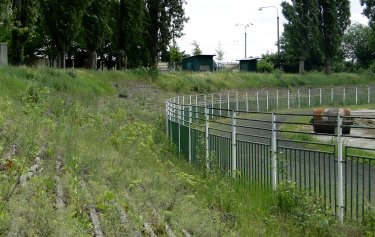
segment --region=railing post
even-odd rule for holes
[[[268,112],[269,109],[269,91],[267,91],[266,94],[266,108]]]
[[[249,105],[248,96],[248,92],[246,92],[246,99],[245,97],[246,101],[246,112],[250,111],[249,110]]]
[[[287,106],[289,110],[290,108],[290,92],[288,89],[287,94]]]
[[[169,102],[167,99],[166,104],[166,132],[169,139]]]
[[[176,109],[177,111],[176,106],[176,97],[174,97],[173,100],[173,121],[176,122],[177,121],[176,116]]]
[[[238,92],[236,92],[236,111],[240,110],[239,109],[239,105]]]
[[[234,179],[236,176],[237,165],[237,161],[236,140],[237,139],[236,136],[237,129],[236,126],[236,111],[232,111],[232,165],[231,170],[232,168],[232,175]]]
[[[277,140],[276,121],[276,117],[274,113],[272,113],[272,129],[271,146],[272,164],[272,188],[275,192],[277,188]]]
[[[230,93],[228,93],[227,96],[227,108],[229,111],[230,107]]]
[[[343,151],[342,130],[342,117],[338,113],[337,120],[337,152],[338,158],[337,156],[338,167],[338,171],[337,175],[338,175],[337,179],[338,181],[337,185],[337,189],[338,197],[337,195],[338,201],[338,218],[340,223],[343,223],[344,217],[344,203],[343,182]]]
[[[198,109],[198,95],[196,95],[195,98],[195,108],[196,118],[198,121],[199,116]]]
[[[343,104],[345,104],[346,100],[346,88],[344,88],[343,91]]]
[[[320,105],[322,105],[322,89],[320,87],[319,91],[320,95]]]
[[[334,100],[334,88],[331,88],[331,102],[335,101]]]
[[[181,104],[179,102],[179,97],[178,99],[178,135],[179,133],[178,142],[179,140],[178,145],[179,143],[178,147],[179,155],[181,154],[181,120],[182,116],[180,115],[182,115],[181,110]]]
[[[301,108],[301,104],[300,95],[300,91],[298,88],[298,108]]]
[[[259,100],[259,92],[257,91],[256,99],[257,105],[257,111],[259,112],[260,111]]]
[[[213,118],[214,114],[214,94],[211,94],[211,118]]]
[[[277,89],[276,94],[276,107],[278,111],[279,108],[279,92]]]
[[[219,111],[219,115],[222,116],[222,96],[220,92],[219,97],[219,101],[220,99],[219,106],[220,110]]]
[[[205,127],[205,138],[206,154],[205,159],[207,171],[208,170],[210,169],[209,158],[209,111],[208,107],[205,107],[205,120],[206,118]]]
[[[355,88],[356,104],[357,106],[358,103],[358,88]]]
[[[189,109],[189,162],[191,165],[192,161],[192,106],[190,102]]]
[[[185,96],[183,96],[182,99],[182,122],[184,126],[185,124]]]

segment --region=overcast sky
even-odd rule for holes
[[[277,14],[275,8],[269,8],[258,11],[261,6],[277,6],[280,18],[280,36],[282,33],[285,20],[282,14],[280,5],[282,1],[278,0],[187,0],[187,5],[185,5],[185,13],[190,18],[189,22],[185,24],[184,32],[184,36],[177,40],[178,46],[188,54],[191,54],[193,48],[191,44],[195,39],[198,42],[204,54],[215,54],[215,49],[218,48],[219,42],[224,52],[224,62],[233,61],[245,57],[244,36],[245,30],[243,26],[236,26],[237,23],[244,24],[253,23],[253,25],[247,28],[247,57],[258,57],[267,52],[276,52],[277,48],[276,44],[277,38]],[[351,0],[351,21],[367,24],[367,18],[362,16],[362,8],[358,0]]]

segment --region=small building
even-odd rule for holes
[[[240,62],[240,71],[247,72],[256,72],[257,70],[257,64],[258,58],[247,58],[249,59],[244,59],[236,60]]]
[[[213,71],[214,69],[214,62],[213,57],[216,55],[196,55],[194,56],[193,56],[182,59],[182,70],[189,71],[194,71],[198,72],[207,71]]]

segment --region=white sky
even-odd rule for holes
[[[184,32],[184,36],[177,40],[178,46],[188,54],[192,54],[193,46],[190,44],[195,40],[198,42],[204,54],[214,54],[220,43],[224,53],[224,62],[228,61],[232,62],[245,56],[244,41],[244,26],[236,26],[236,23],[246,24],[252,23],[255,24],[247,28],[247,57],[258,57],[267,52],[276,52],[277,48],[276,43],[277,39],[276,8],[269,8],[259,11],[259,7],[273,5],[279,9],[280,23],[280,36],[282,35],[283,25],[286,22],[281,11],[281,0],[187,0],[187,5],[185,5],[185,14],[190,18],[189,22],[185,24]],[[360,0],[351,0],[351,18],[352,22],[358,22],[363,24],[367,24],[367,19],[362,14],[362,8],[360,5]]]

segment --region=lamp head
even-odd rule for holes
[[[262,11],[263,7],[261,7],[260,6],[259,11]]]

